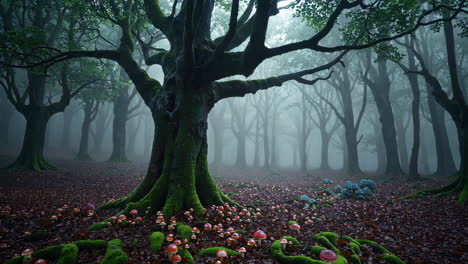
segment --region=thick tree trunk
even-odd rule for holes
[[[435,175],[450,175],[456,172],[455,164],[452,152],[450,148],[446,126],[444,119],[444,111],[441,107],[437,105],[433,96],[427,96],[429,112],[430,113],[432,129],[434,134],[435,143],[437,160],[437,166],[436,170]],[[427,90],[430,95],[432,91],[429,84],[426,84]]]
[[[137,189],[125,198],[103,205],[101,209],[117,207],[125,208],[122,213],[127,213],[134,208],[145,212],[149,207],[151,212],[162,209],[166,217],[172,216],[182,211],[192,208],[195,215],[204,215],[204,206],[219,205],[225,202],[234,203],[219,190],[210,174],[208,167],[207,153],[208,149],[207,142],[207,117],[211,106],[207,96],[202,94],[199,90],[192,90],[181,93],[177,106],[173,105],[174,100],[168,99],[173,95],[161,93],[159,100],[158,111],[153,111],[155,130],[152,154],[147,174]],[[91,229],[105,227],[107,220],[91,227]]]
[[[127,97],[128,97],[126,90],[124,94],[120,95],[114,103],[113,106],[113,111],[114,115],[113,124],[112,145],[113,147],[111,156],[109,161],[116,162],[126,162],[128,161],[126,153],[126,128],[128,109]]]
[[[39,109],[31,109],[25,114],[26,122],[26,127],[22,147],[20,154],[14,163],[9,166],[9,168],[20,169],[43,170],[55,169],[55,167],[49,164],[44,158],[43,153],[47,123],[50,117],[50,113],[48,111]]]
[[[389,96],[390,82],[388,75],[386,63],[385,61],[378,61],[378,74],[374,83],[370,86],[379,114],[379,118],[381,125],[381,132],[383,136],[383,142],[385,146],[386,164],[385,174],[390,175],[401,175],[402,171],[401,169],[399,156],[397,139],[395,125],[395,120]]]

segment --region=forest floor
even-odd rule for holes
[[[221,246],[235,249],[242,245],[248,249],[245,258],[230,259],[228,263],[273,263],[269,250],[273,238],[278,239],[285,235],[292,235],[302,244],[289,249],[291,255],[308,255],[310,246],[314,244],[313,234],[328,231],[358,239],[368,239],[376,241],[409,264],[430,263],[444,263],[457,264],[468,263],[468,208],[457,203],[454,194],[443,199],[421,198],[401,201],[397,198],[431,186],[440,186],[442,182],[430,181],[414,184],[397,181],[382,180],[375,176],[368,176],[377,182],[377,198],[371,201],[343,200],[331,200],[333,207],[320,206],[316,209],[304,209],[302,203],[287,202],[304,194],[314,198],[319,191],[324,178],[329,178],[342,185],[347,179],[358,183],[359,179],[349,179],[337,172],[313,172],[308,177],[294,172],[267,173],[258,170],[235,170],[231,168],[218,168],[212,170],[221,189],[242,205],[255,204],[262,214],[256,217],[252,214],[250,223],[232,223],[229,227],[226,223],[223,228],[245,229],[249,238],[258,229],[264,230],[268,237],[260,247],[247,247],[245,237],[227,247],[226,237],[222,238],[215,232],[203,231],[191,242],[189,251],[195,254],[206,247]],[[69,161],[54,161],[61,170],[42,172],[0,170],[0,260],[1,264],[28,248],[36,250],[49,246],[67,243],[82,239],[121,239],[131,263],[168,263],[163,250],[156,254],[150,252],[148,238],[151,233],[162,229],[154,221],[155,216],[144,217],[143,223],[125,226],[116,225],[97,231],[86,231],[86,227],[119,212],[117,211],[99,211],[90,217],[73,212],[72,208],[81,208],[90,203],[97,205],[126,195],[134,189],[145,174],[147,164],[129,163],[104,163]],[[103,258],[104,250],[95,250],[79,254],[79,263],[96,263]],[[36,241],[26,240],[25,232],[33,232],[46,231],[45,236]],[[300,233],[288,229],[287,222],[295,218],[301,225]],[[51,215],[57,215],[56,209],[70,207],[57,221],[50,221]],[[383,263],[377,258],[363,256],[363,263]],[[195,259],[195,263],[210,263],[214,258],[200,257]],[[213,210],[208,210],[212,213],[207,220],[214,225],[218,220]],[[305,217],[313,221],[305,225]],[[279,204],[281,209],[270,209]],[[5,161],[0,159],[0,166]]]

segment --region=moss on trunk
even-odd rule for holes
[[[170,110],[173,105],[169,102],[167,110],[153,113],[155,124],[155,132],[153,150],[147,175],[136,189],[126,197],[103,205],[98,209],[119,208],[124,210],[119,214],[126,214],[133,209],[144,211],[148,210],[152,212],[162,210],[166,218],[193,207],[194,214],[200,216],[205,213],[204,207],[226,203],[236,204],[221,192],[217,186],[209,171],[207,156],[207,121],[208,113],[211,108],[207,96],[195,92],[182,95],[176,110],[173,115]],[[106,220],[90,227],[90,229],[97,229],[105,227]]]

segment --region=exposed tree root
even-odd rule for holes
[[[414,198],[423,197],[431,195],[435,198],[439,198],[455,193],[460,193],[458,199],[460,203],[465,203],[468,198],[468,188],[466,180],[467,177],[462,175],[458,175],[457,180],[456,180],[450,184],[443,187],[439,188],[430,189],[414,193],[407,196],[401,198],[402,200]]]
[[[54,166],[50,164],[41,156],[34,157],[31,159],[23,158],[21,155],[16,161],[7,167],[8,169],[27,170],[41,171],[46,170],[55,170],[58,169]]]

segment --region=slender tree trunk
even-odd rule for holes
[[[350,125],[353,127],[348,127],[347,129],[345,124],[345,138],[346,150],[342,150],[347,154],[345,155],[346,159],[346,165],[347,163],[346,169],[349,175],[358,175],[362,174],[362,172],[359,165],[358,150],[358,146],[356,138],[356,132],[354,128],[354,125]]]
[[[400,161],[401,166],[403,171],[408,171],[409,164],[408,163],[408,156],[407,145],[406,134],[406,130],[404,126],[404,114],[399,111],[397,111],[397,117],[395,120],[395,127],[397,135],[398,151],[399,151]]]
[[[323,128],[320,132],[321,132],[321,157],[320,169],[324,170],[328,170],[330,169],[329,165],[329,161],[328,157],[329,155],[329,145],[330,135],[324,130],[327,128]]]
[[[96,118],[96,122],[94,122],[95,126],[95,131],[93,139],[93,152],[99,155],[104,151],[102,149],[103,145],[104,139],[109,122],[107,121],[110,121],[109,116],[110,115],[108,109],[103,109],[102,106]]]
[[[277,112],[277,107],[275,107],[273,111],[273,116],[271,132],[271,160],[270,164],[272,168],[277,168],[279,167],[278,160],[277,139],[277,117],[278,119]]]
[[[260,118],[257,110],[256,114],[256,118],[255,123],[256,121],[255,136],[254,157],[254,166],[255,168],[259,168],[260,166]]]
[[[24,115],[26,119],[26,127],[22,147],[20,154],[14,163],[9,166],[9,168],[22,169],[43,170],[56,169],[44,159],[43,153],[47,123],[50,118],[50,114],[48,111],[39,109],[29,109]]]
[[[92,108],[92,104],[88,103],[86,103],[86,104],[83,110],[84,110],[84,120],[82,124],[81,132],[81,136],[78,155],[77,158],[80,160],[90,160],[91,158],[89,155],[88,147],[89,145],[89,131],[91,123]]]
[[[246,154],[245,156],[246,150],[246,137],[242,130],[240,130],[237,134],[236,136],[237,140],[237,147],[236,166],[239,168],[246,168],[247,165],[246,160]]]
[[[61,148],[66,151],[70,151],[71,149],[71,138],[70,140],[71,132],[71,125],[73,120],[74,114],[72,110],[71,110],[69,106],[64,112],[63,115],[63,124],[62,133],[61,144]]]
[[[412,104],[413,135],[413,144],[411,152],[410,162],[409,167],[409,173],[408,180],[413,180],[419,178],[418,165],[419,160],[420,138],[420,116],[419,112],[420,108],[420,90],[417,75],[413,74],[408,74],[408,78],[412,92],[413,97]],[[407,50],[409,66],[409,69],[413,71],[417,69],[415,61],[414,54],[408,50]]]
[[[270,150],[269,145],[270,143],[268,129],[269,131],[269,127],[268,116],[264,118],[263,127],[263,137],[264,155],[264,168],[266,169],[270,169]]]

